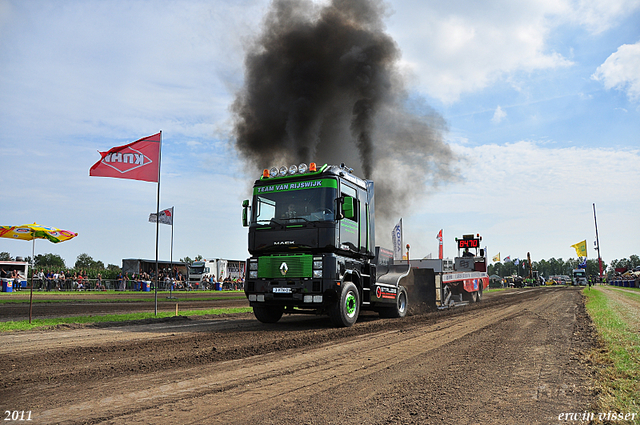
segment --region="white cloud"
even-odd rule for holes
[[[638,8],[640,0],[579,0],[546,0],[510,1],[492,0],[480,2],[456,1],[440,2],[432,1],[418,2],[397,0],[393,3],[394,13],[389,20],[389,31],[398,42],[403,52],[403,69],[416,75],[422,91],[446,104],[457,102],[462,94],[477,92],[503,79],[518,89],[521,84],[520,73],[528,74],[538,71],[553,70],[574,65],[571,60],[549,47],[550,37],[563,25],[580,25],[593,32],[602,31]]]
[[[42,134],[52,133],[105,135],[105,126],[123,135],[136,131],[171,130],[174,134],[211,135],[215,130],[212,124],[228,116],[227,107],[233,96],[229,89],[242,82],[242,39],[252,32],[261,15],[262,3],[257,0],[234,2],[181,1],[133,2],[115,0],[108,2],[18,2],[0,13],[8,17],[0,20],[0,127],[3,119],[12,122],[13,126],[29,127],[34,120],[39,121],[36,130]]]
[[[626,92],[630,100],[635,101],[640,100],[640,41],[634,44],[625,44],[619,47],[617,51],[608,57],[603,64],[598,67],[592,78],[598,81],[602,81],[607,89],[615,88]]]
[[[461,94],[481,90],[506,75],[518,71],[531,71],[568,66],[572,63],[557,52],[548,51],[545,45],[550,29],[547,14],[560,12],[554,3],[534,2],[465,2],[464,6],[457,2],[437,3],[428,2],[403,8],[401,2],[395,8],[398,20],[404,23],[401,28],[395,28],[391,17],[390,31],[399,42],[409,69],[419,75],[422,89],[432,96],[446,103],[456,102]]]
[[[499,106],[498,106],[495,111],[491,121],[496,124],[500,123],[506,116],[507,115],[505,111]]]
[[[575,22],[586,27],[591,33],[598,34],[614,26],[621,17],[625,17],[636,9],[640,7],[640,0],[579,0],[574,3],[572,15]]]

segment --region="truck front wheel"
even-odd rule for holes
[[[263,323],[275,323],[279,321],[283,314],[284,310],[281,306],[264,306],[254,306],[253,309],[254,315],[256,319]]]
[[[358,290],[355,284],[351,282],[345,282],[339,299],[329,310],[329,315],[332,322],[335,326],[342,327],[350,327],[356,322],[359,314],[360,306],[360,298]]]

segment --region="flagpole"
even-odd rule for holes
[[[173,250],[174,230],[174,223],[175,207],[172,207],[171,216],[171,229],[172,227],[171,235],[171,239],[170,260],[170,275],[173,279],[173,260],[172,262],[173,254]]]
[[[33,274],[35,267],[35,238],[36,240],[35,236],[32,240],[33,241],[32,246],[32,251],[31,264],[32,268],[31,273],[30,297],[29,302],[29,324],[33,323],[32,322],[32,314],[33,280]],[[27,280],[30,276],[26,276]]]
[[[172,207],[172,216],[171,225],[172,229],[171,236],[171,247],[170,256],[171,270],[172,275],[173,273],[173,263],[172,261],[173,255],[174,227],[174,225],[175,207]]]
[[[593,204],[594,219],[596,238],[596,247],[598,254],[599,272],[599,276],[601,283],[602,281],[602,262],[600,253],[600,249],[598,232],[596,214],[596,207],[594,202]]]
[[[159,251],[159,237],[160,197],[160,176],[161,160],[162,138],[162,131],[160,131],[160,143],[158,159],[158,167],[157,190],[157,202],[156,225],[156,247],[155,268],[155,274],[156,280],[154,292],[155,313],[156,317],[158,313],[158,305],[157,294],[159,282],[159,269],[158,265]]]

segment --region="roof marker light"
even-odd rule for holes
[[[288,169],[286,166],[281,166],[279,172],[280,176],[286,176]]]
[[[292,175],[296,174],[298,170],[298,167],[295,165],[291,165],[289,168],[289,174]]]
[[[311,172],[315,172],[317,171],[316,167],[316,163],[315,162],[311,162],[309,166],[309,171]]]
[[[264,169],[263,172],[263,178],[268,178],[269,176],[269,171],[268,169]]]
[[[298,167],[298,169],[299,173],[303,174],[307,172],[307,165],[305,163],[301,163]]]
[[[274,166],[274,167],[271,168],[269,172],[270,173],[270,177],[276,177],[278,174],[278,168]]]

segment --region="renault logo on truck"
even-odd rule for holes
[[[285,276],[288,271],[288,267],[286,263],[287,262],[283,262],[280,267],[280,271],[283,276]]]

